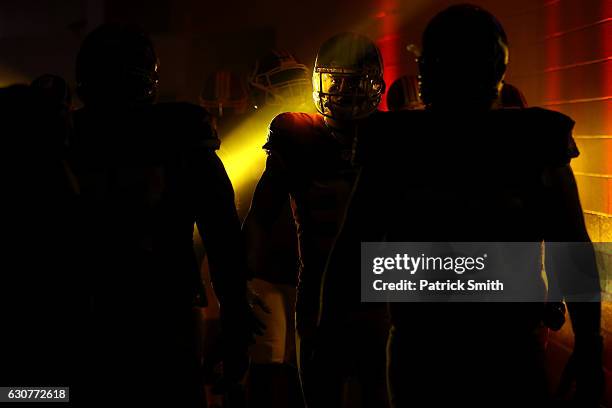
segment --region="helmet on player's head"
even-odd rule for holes
[[[294,56],[286,51],[273,50],[257,60],[248,83],[254,107],[259,108],[265,106],[276,106],[288,108],[301,106],[309,101],[310,88],[309,71],[306,66],[298,62]]]
[[[423,104],[419,97],[418,80],[416,76],[412,75],[404,75],[393,82],[388,91],[386,96],[387,106],[390,111],[411,110],[423,109]]]
[[[237,74],[233,72],[220,70],[210,75],[207,79],[200,95],[200,105],[208,110],[211,115],[218,118],[246,112],[248,105],[248,94],[245,81]]]
[[[87,36],[78,52],[76,66],[77,93],[86,105],[102,105],[121,106],[145,103],[152,103],[156,99],[158,88],[158,61],[152,41],[145,33],[134,27],[120,24],[106,24],[97,28]]]
[[[377,109],[380,100],[385,88],[383,77],[383,64],[381,54],[375,43],[365,36],[353,33],[341,33],[325,41],[318,52],[313,73],[313,97],[317,110],[323,115],[338,120],[351,120],[365,117]]]
[[[422,54],[419,59],[421,98],[428,107],[441,107],[454,109],[475,108],[489,108],[499,95],[508,61],[508,43],[506,35],[499,21],[490,13],[476,6],[467,4],[452,6],[436,15],[428,24],[424,32],[422,42]]]
[[[54,106],[68,112],[72,105],[72,93],[69,85],[62,77],[51,74],[43,74],[32,81],[31,87],[37,91],[40,95]]]

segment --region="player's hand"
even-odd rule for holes
[[[250,302],[244,302],[239,305],[234,305],[230,308],[221,308],[221,317],[223,330],[227,341],[232,344],[247,346],[255,343],[255,336],[261,335],[265,332],[266,326],[256,315]]]
[[[549,302],[544,305],[543,315],[542,319],[545,326],[554,331],[560,330],[563,326],[566,320],[565,316],[566,314],[566,305],[562,302]]]

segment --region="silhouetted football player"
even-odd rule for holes
[[[5,155],[0,166],[3,208],[1,220],[2,247],[0,254],[2,265],[0,276],[0,317],[6,324],[0,343],[0,358],[1,362],[0,382],[12,386],[52,385],[57,386],[70,386],[76,394],[80,391],[75,363],[82,358],[77,350],[82,339],[82,322],[87,305],[79,273],[78,252],[75,247],[75,207],[78,191],[65,160],[65,141],[70,130],[64,115],[57,108],[62,100],[46,94],[37,86],[15,85],[0,89],[0,113]],[[64,87],[65,80],[55,77]]]
[[[578,155],[571,133],[574,122],[562,114],[537,108],[519,109],[490,109],[499,94],[508,59],[507,37],[498,21],[489,13],[473,5],[452,6],[433,18],[423,33],[423,52],[419,60],[421,96],[427,110],[388,113],[362,131],[356,147],[355,159],[362,167],[343,225],[328,264],[322,294],[321,328],[338,326],[360,304],[360,242],[551,242],[546,254],[554,255],[555,242],[583,242],[580,270],[563,271],[558,264],[546,269],[549,279],[557,279],[570,311],[576,342],[571,361],[579,406],[595,406],[602,386],[599,285],[575,183],[569,161]],[[470,406],[534,406],[548,402],[542,351],[535,332],[542,320],[544,303],[390,303],[392,327],[389,336],[388,371],[391,404],[395,407],[465,405]],[[534,262],[517,271],[533,280],[545,292],[540,276],[539,250],[534,251]]]
[[[77,57],[77,91],[85,106],[74,114],[75,135],[71,143],[71,160],[81,188],[83,223],[87,224],[88,262],[82,273],[90,275],[93,301],[91,404],[122,400],[139,406],[146,402],[170,406],[199,407],[203,403],[198,362],[196,358],[194,307],[205,304],[193,244],[193,227],[197,224],[206,249],[215,291],[220,301],[224,336],[224,375],[229,383],[240,379],[248,366],[246,349],[258,327],[246,300],[246,267],[232,187],[221,162],[215,154],[219,142],[204,109],[187,103],[154,104],[158,86],[157,59],[153,45],[145,34],[129,26],[109,24],[94,30],[84,41]]]
[[[265,231],[258,229],[254,235],[251,222],[245,223],[243,231],[248,244],[248,263],[252,278],[249,285],[268,308],[260,310],[256,309],[257,316],[266,324],[266,332],[257,338],[255,344],[250,348],[251,364],[249,375],[248,406],[267,406],[272,408],[304,406],[296,364],[295,329],[295,307],[298,255],[295,225],[292,215],[288,195],[286,195],[283,206],[274,222]],[[280,113],[288,111],[315,111],[312,104],[311,71],[286,50],[269,50],[256,60],[248,81],[251,108],[246,121],[241,125],[260,149],[267,137],[269,124]],[[250,204],[266,158],[265,152],[250,169],[249,180],[242,184],[242,196]]]

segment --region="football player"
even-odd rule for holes
[[[345,380],[352,374],[363,383],[362,392],[367,406],[378,406],[385,397],[384,365],[385,319],[377,319],[383,313],[379,310],[366,310],[342,327],[324,334],[316,332],[316,324],[321,278],[329,252],[343,217],[346,203],[355,181],[356,171],[351,162],[351,154],[354,138],[363,122],[376,115],[379,102],[384,91],[383,68],[380,52],[373,42],[364,36],[352,33],[341,33],[324,42],[317,55],[312,77],[313,98],[318,113],[289,112],[278,115],[270,125],[269,136],[264,148],[268,153],[266,167],[256,188],[250,211],[244,225],[249,248],[257,249],[257,245],[269,232],[289,196],[297,233],[299,248],[299,277],[296,306],[297,350],[301,381],[307,407],[340,406]]]
[[[183,103],[155,104],[158,87],[158,62],[154,47],[148,36],[136,28],[119,24],[106,24],[88,34],[81,47],[76,62],[77,92],[85,106],[74,114],[75,131],[70,144],[70,160],[79,183],[83,226],[87,225],[87,267],[83,272],[90,276],[93,311],[91,351],[90,406],[109,406],[117,397],[135,406],[145,403],[197,407],[202,405],[202,387],[195,347],[196,319],[192,309],[205,303],[193,242],[194,222],[202,234],[216,294],[221,304],[221,317],[224,334],[224,374],[228,383],[240,381],[248,366],[247,346],[260,327],[253,315],[246,297],[246,266],[232,186],[216,153],[219,143],[207,112],[199,106]]]
[[[578,153],[571,134],[574,122],[563,114],[538,108],[512,109],[491,109],[499,95],[508,62],[508,41],[500,22],[487,11],[472,5],[454,5],[431,19],[423,34],[423,52],[419,59],[421,97],[426,110],[391,112],[369,124],[375,131],[362,131],[356,146],[355,159],[362,166],[341,231],[329,259],[322,291],[321,329],[335,326],[360,305],[359,278],[347,279],[347,272],[359,276],[361,242],[581,242],[581,265],[569,273],[547,265],[548,280],[557,279],[568,306],[576,341],[569,372],[576,381],[576,397],[580,406],[596,406],[603,384],[599,281],[570,163]],[[396,407],[462,405],[470,406],[534,406],[548,401],[541,345],[535,333],[542,321],[544,302],[518,303],[396,303],[390,303],[391,324],[388,354],[388,374],[391,406]],[[541,278],[540,250],[536,247],[531,264],[520,264],[513,271],[529,280],[547,296]],[[553,244],[546,257],[561,254]]]

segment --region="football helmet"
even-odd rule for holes
[[[70,110],[72,106],[72,93],[68,84],[63,78],[56,75],[48,74],[43,74],[32,81],[31,86],[36,90],[48,101],[55,106],[66,112]]]
[[[498,97],[508,62],[509,57],[507,36],[498,20],[490,13],[476,6],[466,4],[452,6],[436,15],[428,24],[422,37],[422,54],[418,59],[420,74],[420,91],[423,102],[429,107],[441,107],[455,109],[478,107],[488,109]]]
[[[248,105],[248,94],[245,81],[236,73],[222,70],[213,73],[207,79],[200,95],[200,105],[208,110],[211,115],[218,118],[229,115],[246,113]]]
[[[379,50],[375,43],[365,36],[354,33],[341,33],[329,39],[322,44],[317,55],[312,77],[313,97],[317,110],[324,116],[337,120],[352,120],[365,117],[377,109],[385,89],[385,84],[383,78],[383,61]]]
[[[386,96],[387,106],[390,111],[409,110],[413,110],[422,109],[424,106],[419,96],[418,83],[417,77],[413,75],[404,75],[393,82],[388,91]]]
[[[248,82],[250,90],[253,106],[256,109],[266,106],[277,106],[286,108],[297,107],[308,102],[310,89],[309,70],[304,64],[299,63],[293,55],[283,50],[273,50],[257,60]]]
[[[93,31],[86,37],[77,55],[76,68],[77,92],[82,101],[86,104],[90,104],[120,106],[154,102],[157,96],[159,79],[158,72],[158,61],[152,41],[145,33],[134,27],[121,24],[104,24]]]

